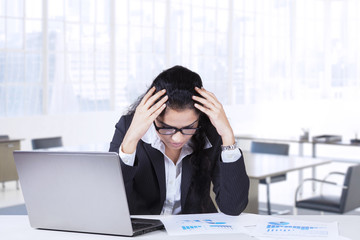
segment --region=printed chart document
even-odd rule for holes
[[[347,240],[348,238],[339,235],[338,224],[337,222],[323,222],[305,221],[259,215],[247,214],[246,216],[248,224],[244,226],[250,236],[256,237],[257,239],[264,240],[282,239],[293,240],[307,240],[305,239],[314,240]]]
[[[263,219],[266,221],[262,221],[257,224],[257,231],[260,235],[269,236],[280,236],[278,237],[284,236],[288,237],[292,236],[305,237],[303,238],[310,237],[338,237],[338,226],[337,222],[325,223],[313,222],[301,221],[297,221],[285,219],[269,220]]]
[[[243,226],[239,224],[237,224],[236,217],[234,217],[219,213],[213,214],[200,214],[182,215],[178,215],[168,216],[165,218],[161,219],[169,235],[179,235],[202,234],[213,234],[236,233],[247,233]]]

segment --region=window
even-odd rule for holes
[[[48,11],[47,32],[48,46],[47,51],[48,55],[47,100],[48,105],[46,111],[49,113],[81,111],[102,111],[111,109],[111,49],[112,45],[111,40],[111,2],[108,0],[48,0]]]
[[[183,65],[199,73],[206,88],[215,93],[222,103],[229,105],[244,104],[255,104],[268,102],[335,99],[340,100],[358,99],[359,81],[360,34],[357,27],[360,20],[360,2],[355,0],[135,0],[15,0],[0,0],[0,117],[97,111],[119,110],[128,105],[147,89],[154,77],[163,70],[174,65]]]
[[[10,1],[1,1],[0,22],[0,103],[0,116],[14,116],[23,115],[40,114],[43,99],[41,95],[42,87],[42,44],[41,29],[42,17],[41,12],[42,6],[41,1],[36,0],[32,2],[32,6],[25,6],[24,2],[20,0]]]

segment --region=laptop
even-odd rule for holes
[[[33,151],[14,151],[14,158],[26,206],[31,227],[41,229],[59,230],[127,236],[134,236],[156,230],[163,229],[163,225],[160,220],[152,219],[131,219],[123,180],[119,157],[117,153],[109,152],[67,152]]]

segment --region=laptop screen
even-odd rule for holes
[[[123,235],[129,236],[133,235],[125,190],[124,186],[119,157],[117,153],[103,152],[60,152],[38,151],[14,151],[14,157],[17,168],[31,227],[38,228],[86,232]]]

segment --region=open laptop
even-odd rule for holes
[[[33,151],[14,151],[14,157],[29,218],[30,224],[33,228],[94,233],[129,236],[133,236],[163,228],[161,221],[153,219],[131,219],[130,216],[118,153],[106,152],[67,152]]]

